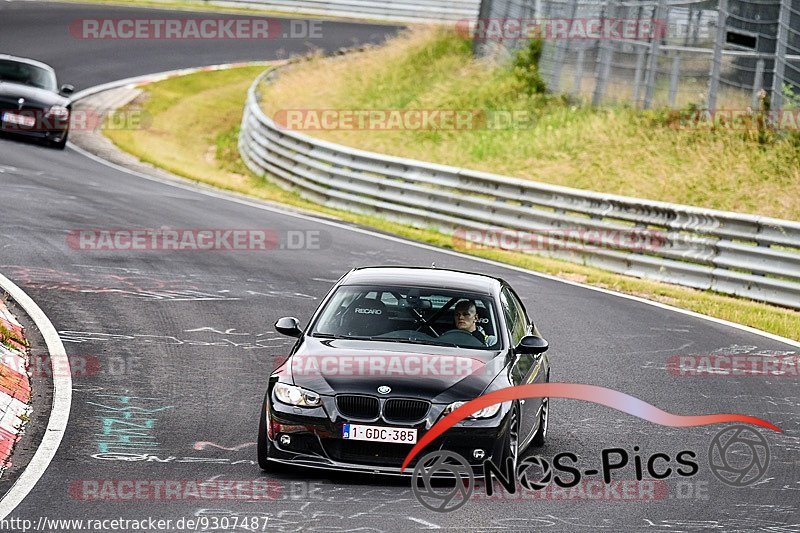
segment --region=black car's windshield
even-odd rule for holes
[[[52,91],[56,91],[57,85],[55,76],[51,71],[26,63],[10,60],[0,59],[0,81],[22,84]]]
[[[463,291],[398,286],[386,287],[362,286],[343,286],[338,289],[325,306],[314,326],[311,336],[325,338],[385,341],[475,349],[500,349],[500,344],[497,321],[491,296]]]

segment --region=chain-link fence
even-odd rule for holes
[[[797,109],[800,105],[800,0],[725,0],[703,1],[647,0],[639,1],[597,0],[482,0],[478,21],[470,29],[475,39],[475,53],[482,56],[502,54],[524,46],[535,36],[542,40],[540,71],[551,92],[568,92],[590,100],[596,105],[612,101],[627,102],[642,108],[663,107],[683,108],[692,105],[699,109],[720,110],[773,109]]]

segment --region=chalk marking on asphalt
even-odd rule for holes
[[[42,441],[25,469],[0,502],[0,520],[4,520],[31,491],[49,466],[59,447],[67,427],[71,407],[72,391],[71,369],[64,346],[54,326],[38,305],[19,287],[0,273],[0,285],[31,318],[44,338],[51,359],[53,382],[53,400],[47,427]]]
[[[409,516],[406,518],[417,523],[427,526],[428,529],[441,529],[441,526],[421,519]]]

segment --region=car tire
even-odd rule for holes
[[[540,411],[539,424],[535,434],[530,444],[535,447],[542,447],[545,443],[549,421],[549,398],[542,398],[542,407]]]
[[[270,442],[267,434],[266,413],[268,413],[268,407],[267,396],[265,395],[259,417],[259,426],[257,442],[257,449],[258,463],[261,469],[265,471],[270,471],[274,470],[274,464],[269,461]]]
[[[518,405],[514,403],[509,415],[509,424],[503,444],[500,467],[504,469],[508,458],[512,457],[513,467],[512,471],[516,472],[517,465],[519,461],[520,450],[519,443],[519,431],[520,411]]]
[[[51,147],[58,150],[64,150],[66,146],[68,139],[68,131],[60,141],[51,141],[47,144]]]

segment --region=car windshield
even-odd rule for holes
[[[26,63],[10,60],[0,59],[0,81],[22,84],[56,92],[57,84],[55,76],[51,71]]]
[[[369,340],[490,350],[500,349],[497,320],[491,296],[461,291],[400,286],[384,287],[362,286],[341,286],[328,301],[315,324],[311,334],[315,337]]]

